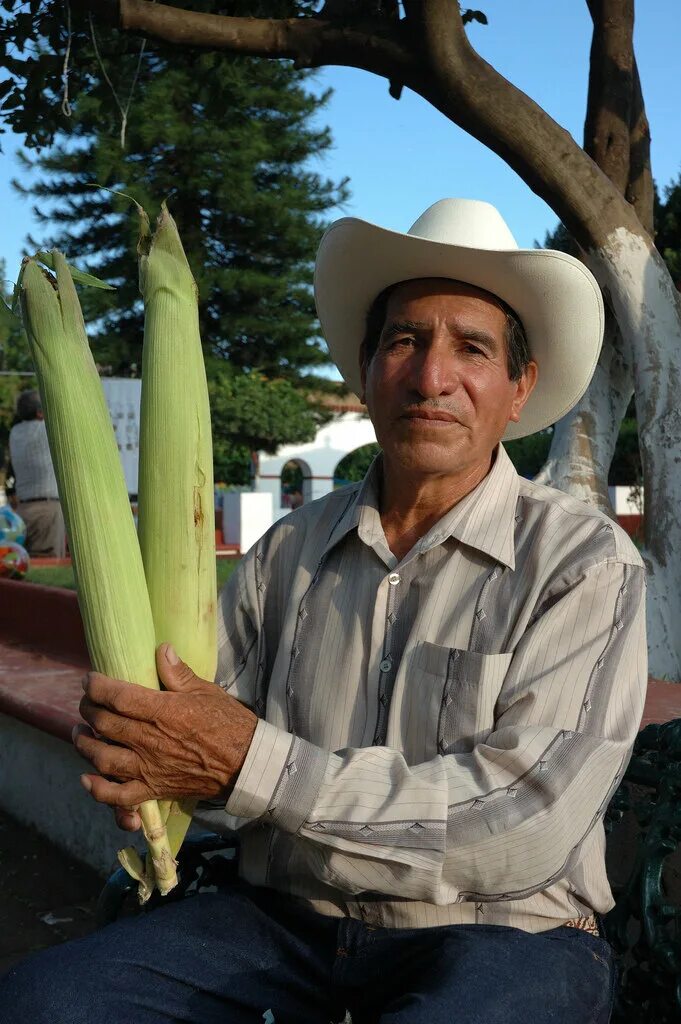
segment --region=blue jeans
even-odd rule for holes
[[[256,1024],[274,1019],[275,1024],[338,1024],[348,1008],[356,1024],[608,1024],[613,995],[615,970],[608,942],[573,928],[559,928],[538,934],[492,925],[449,926],[421,929],[372,929],[358,921],[325,917],[297,907],[285,897],[237,882],[230,891],[203,894],[166,905],[139,917],[120,920],[88,937],[51,948],[24,960],[0,980],[0,1024],[168,1024],[174,1020],[199,1024]]]

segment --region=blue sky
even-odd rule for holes
[[[420,98],[406,91],[398,103],[389,96],[386,81],[353,69],[331,68],[319,72],[319,87],[331,86],[335,91],[322,119],[332,127],[335,148],[318,165],[323,174],[336,178],[349,175],[352,197],[340,214],[353,214],[397,230],[405,230],[429,204],[447,195],[484,199],[499,207],[520,245],[528,248],[556,223],[555,215],[500,158],[458,129]],[[550,3],[545,0],[478,0],[489,19],[489,26],[471,25],[470,39],[484,58],[540,104],[581,143],[586,97],[591,24],[584,0]],[[653,171],[659,186],[667,185],[681,171],[681,139],[678,88],[678,41],[681,36],[681,4],[676,0],[639,0],[635,37],[637,56],[652,134]],[[35,227],[29,203],[14,194],[8,181],[19,172],[14,151],[21,140],[6,135],[0,140],[4,151],[0,156],[0,258],[6,258],[8,276],[15,277],[26,233],[33,231],[41,244],[49,244],[49,228]]]

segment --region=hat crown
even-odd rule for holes
[[[409,230],[408,234],[441,243],[486,250],[517,250],[518,246],[510,230],[498,210],[490,204],[479,200],[459,199],[442,199],[431,206],[419,217]]]

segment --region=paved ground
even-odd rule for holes
[[[29,953],[89,933],[94,927],[94,912],[98,894],[104,882],[94,871],[75,862],[33,830],[20,825],[0,811],[0,976],[14,963]]]

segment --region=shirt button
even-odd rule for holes
[[[401,582],[401,578],[399,574],[394,572],[389,575],[388,580],[391,585],[396,585]]]
[[[388,672],[392,666],[392,662],[390,657],[385,657],[380,663],[379,667],[381,672]]]

